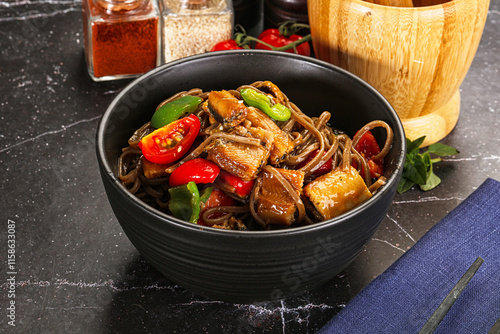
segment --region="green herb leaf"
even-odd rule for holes
[[[431,158],[431,154],[442,156],[454,155],[460,153],[455,149],[446,145],[438,143],[433,144],[429,146],[426,152],[420,153],[420,146],[426,138],[424,136],[412,141],[406,137],[407,145],[406,161],[403,170],[402,177],[397,189],[398,193],[403,193],[411,189],[414,185],[418,185],[422,191],[427,191],[433,189],[441,183],[441,179],[433,173],[433,164],[441,161],[441,158]]]
[[[398,185],[397,191],[401,194],[411,189],[415,183],[404,177],[403,177]]]
[[[414,155],[410,156],[407,156],[408,161],[405,164],[405,177],[415,183],[421,185],[426,183],[427,175],[427,168],[425,164],[421,155]]]
[[[444,144],[439,143],[435,143],[430,145],[429,146],[427,152],[427,153],[431,153],[440,156],[448,156],[455,155],[459,153],[459,151],[452,147]]]
[[[407,146],[407,154],[411,154],[410,155],[414,154],[418,154],[418,152],[420,148],[421,145],[425,139],[425,135],[421,137],[416,139],[417,140],[411,141],[410,139],[406,138]]]
[[[428,191],[436,187],[441,183],[441,179],[432,172],[431,172],[427,180],[426,184],[422,185],[420,185],[420,189],[424,191]]]
[[[430,156],[426,151],[425,153],[421,154],[423,163],[424,163],[426,169],[426,173],[425,180],[427,181],[428,178],[432,172],[432,162]],[[425,182],[421,184],[425,184],[427,182]]]

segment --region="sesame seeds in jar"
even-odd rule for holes
[[[217,43],[231,38],[233,29],[233,10],[231,0],[160,0],[160,5],[162,13],[162,27],[163,31],[162,42],[162,62],[164,63],[188,56],[207,52]]]

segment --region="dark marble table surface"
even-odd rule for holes
[[[325,285],[302,296],[277,302],[252,305],[218,302],[201,297],[164,278],[142,258],[124,235],[107,201],[99,175],[94,145],[95,132],[100,116],[127,81],[95,83],[89,79],[83,57],[81,3],[75,0],[7,0],[0,2],[0,178],[1,193],[0,214],[0,332],[39,333],[314,333],[349,302],[359,291],[415,244],[424,233],[469,195],[488,177],[500,180],[500,138],[498,131],[500,118],[500,0],[491,0],[486,26],[476,57],[461,88],[461,113],[457,127],[441,142],[459,148],[460,154],[437,165],[435,172],[444,182],[430,193],[413,190],[396,197],[380,228],[355,262]],[[8,268],[8,237],[15,234],[15,267]],[[9,326],[8,309],[12,299],[15,303],[15,327]]]

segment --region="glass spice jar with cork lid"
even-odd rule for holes
[[[234,20],[234,13],[231,0],[159,0],[162,19],[162,62],[164,63],[188,56],[208,52],[217,43],[231,38],[233,30]]]
[[[89,74],[94,81],[100,81],[135,77],[148,71],[159,65],[160,44],[159,8],[155,0],[83,0],[82,9],[83,15],[85,56]]]

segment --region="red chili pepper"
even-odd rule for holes
[[[244,181],[236,175],[228,173],[222,169],[219,175],[220,180],[234,189],[236,194],[241,197],[245,197],[249,195],[252,189],[254,184],[254,180],[248,181]]]
[[[204,211],[210,208],[224,206],[232,206],[236,205],[236,201],[225,193],[215,187],[212,191],[209,197],[206,202],[202,206],[200,215],[200,219],[198,220],[198,224],[205,225],[201,217],[202,217]],[[216,218],[221,216],[225,213],[215,213],[208,218]]]
[[[372,133],[368,131],[361,137],[355,148],[367,161],[368,166],[370,170],[370,174],[372,178],[377,178],[383,175],[383,160],[374,160],[370,158],[378,154],[381,150],[375,138]],[[364,175],[364,169],[362,169],[361,174]]]
[[[214,188],[211,193],[204,205],[204,209],[221,206],[231,206],[236,204],[236,200],[232,198],[221,190],[216,188]]]
[[[357,144],[355,148],[360,153],[366,158],[370,158],[375,155],[379,153],[380,153],[381,150],[375,138],[371,132],[367,131],[360,139]]]
[[[322,175],[327,173],[331,171],[332,169],[333,164],[333,160],[334,159],[330,158],[322,165],[311,174],[316,175]],[[297,169],[299,169],[303,167],[309,162],[319,153],[319,149],[315,149],[317,150],[312,151],[306,159],[302,162],[297,165]],[[325,152],[323,152],[324,156]]]
[[[272,46],[278,48],[283,47],[299,40],[304,37],[299,35],[295,34],[289,36],[281,35],[279,29],[273,28],[269,28],[271,29],[264,30],[258,37],[259,40]],[[311,55],[309,43],[307,41],[300,44],[295,47],[284,51],[291,53],[295,53],[307,56]],[[272,50],[268,45],[256,42],[255,49]]]
[[[189,117],[185,117],[168,124],[156,130],[150,134],[142,138],[138,145],[142,152],[145,158],[151,162],[161,164],[165,164],[173,162],[181,158],[189,150],[199,133],[201,125],[198,117],[194,115],[190,115]]]
[[[243,47],[240,47],[236,41],[232,39],[230,39],[218,43],[214,45],[212,49],[210,50],[211,52],[215,51],[234,50],[239,49],[243,49]]]
[[[378,178],[383,175],[383,164],[372,159],[368,159],[367,162],[368,166],[370,170],[370,174],[372,178]]]
[[[220,171],[220,169],[217,165],[212,162],[202,158],[195,158],[197,159],[190,160],[181,165],[172,172],[169,179],[169,186],[174,187],[186,184],[191,181],[195,182],[196,184],[203,183],[210,183],[214,182]]]

